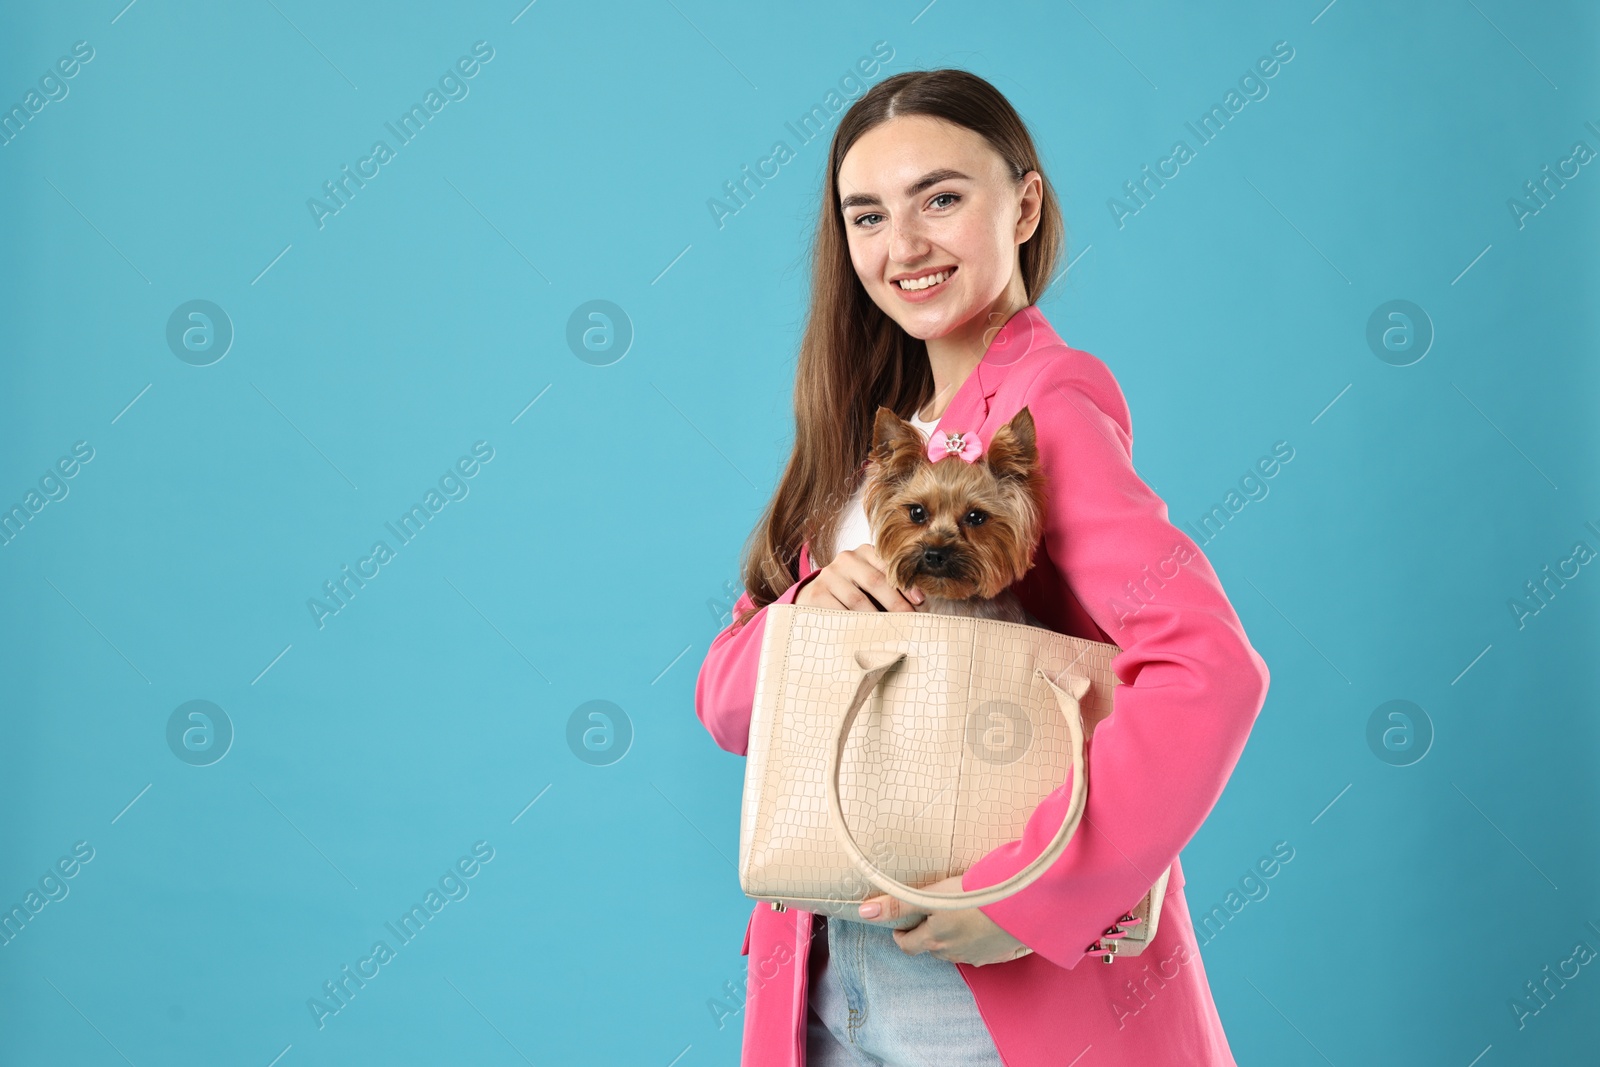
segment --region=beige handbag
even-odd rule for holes
[[[1081,821],[1087,796],[1086,738],[1111,710],[1116,646],[1010,622],[918,612],[861,612],[794,604],[768,604],[751,718],[741,813],[739,876],[747,897],[855,920],[857,903],[876,888],[926,911],[962,908],[996,903],[1032,883],[1062,854]],[[1010,878],[980,890],[936,893],[914,888],[962,873],[992,849],[1020,837],[1037,804],[1064,781],[1072,770],[1071,802],[1063,825],[1040,855]],[[1104,962],[1141,952],[1154,936],[1170,869],[1087,950],[1102,954]]]

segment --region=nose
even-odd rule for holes
[[[945,546],[928,546],[923,549],[922,557],[924,566],[934,569],[942,568],[948,563],[950,556],[950,549]]]
[[[892,238],[889,253],[891,259],[899,263],[906,264],[915,263],[923,258],[927,250],[927,243],[921,232],[921,222],[913,216],[909,219],[892,219],[890,223],[892,230]]]

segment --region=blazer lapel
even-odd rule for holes
[[[944,429],[947,433],[978,431],[987,432],[985,426],[990,412],[990,401],[1011,368],[1019,363],[1031,348],[1037,332],[1039,312],[1035,305],[1029,305],[1014,313],[991,339],[980,360],[960,387],[936,425],[936,429]]]

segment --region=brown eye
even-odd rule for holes
[[[976,526],[981,525],[986,521],[988,517],[986,513],[977,509],[973,509],[966,514],[965,521],[970,526]]]
[[[919,525],[924,524],[927,520],[927,513],[921,504],[910,504],[908,507],[908,518],[915,524]]]

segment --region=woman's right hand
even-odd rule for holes
[[[887,577],[884,563],[872,545],[864,544],[856,548],[841,551],[796,595],[795,603],[799,604],[857,611],[915,611],[926,597],[915,587],[903,594]]]

